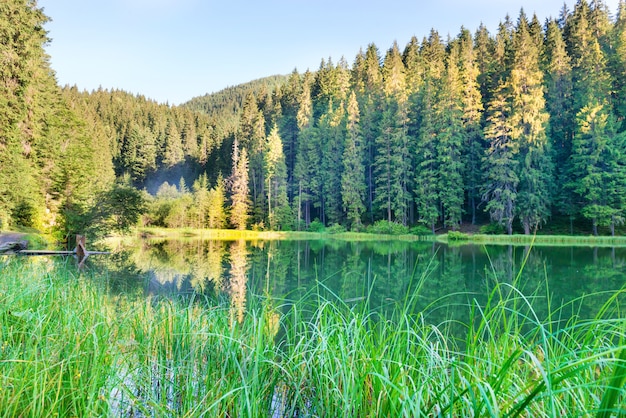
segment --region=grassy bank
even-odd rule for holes
[[[436,236],[433,238],[439,242],[455,245],[471,244],[490,245],[522,245],[545,246],[573,246],[596,247],[626,247],[626,236],[593,236],[557,235],[524,235],[522,234],[504,235],[468,234],[453,232],[449,233]]]
[[[392,240],[417,241],[420,240],[420,236],[407,234],[405,235],[375,234],[360,232],[340,232],[336,233],[320,232],[296,231],[262,231],[240,230],[210,229],[199,229],[183,228],[179,229],[161,228],[139,228],[137,233],[146,237],[176,239],[200,239],[237,240],[242,239],[250,241],[251,240],[318,240],[333,239],[351,241],[369,241]]]
[[[608,302],[597,319],[571,321],[561,330],[553,327],[560,310],[544,321],[536,319],[524,296],[508,284],[497,285],[486,307],[473,306],[462,341],[450,334],[450,324],[429,325],[420,314],[412,313],[410,297],[391,316],[382,318],[359,307],[349,307],[337,301],[320,300],[314,305],[280,305],[268,299],[250,298],[250,309],[239,324],[228,303],[218,306],[201,299],[182,304],[166,299],[134,299],[107,294],[106,277],[79,274],[71,267],[40,258],[30,262],[6,257],[0,259],[0,410],[6,416],[260,416],[477,416],[608,416],[624,406],[626,371],[626,319],[618,313],[617,295]]]
[[[626,236],[556,235],[525,235],[521,234],[507,235],[469,234],[454,232],[437,235],[419,235],[406,234],[402,235],[378,234],[359,232],[342,232],[336,233],[296,231],[252,231],[196,229],[140,228],[137,233],[145,237],[173,239],[258,240],[329,240],[327,239],[350,241],[435,241],[455,245],[471,244],[490,245],[521,245],[552,246],[626,247]]]

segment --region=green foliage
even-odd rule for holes
[[[118,90],[79,91],[74,87],[58,88],[43,47],[48,40],[43,26],[48,19],[31,1],[19,0],[4,5],[0,21],[0,54],[6,61],[0,70],[0,208],[2,227],[20,224],[67,234],[87,229],[103,191],[110,191],[114,179],[128,175],[134,187],[156,194],[163,181],[187,180],[193,192],[180,187],[176,196],[153,198],[144,222],[150,224],[201,228],[209,225],[208,207],[225,209],[211,217],[211,225],[224,225],[224,213],[233,227],[244,230],[249,224],[266,225],[270,230],[301,229],[313,219],[357,230],[382,219],[404,225],[420,223],[434,232],[438,227],[454,229],[462,222],[479,222],[482,209],[509,234],[517,224],[528,234],[552,221],[553,212],[581,225],[591,221],[594,233],[614,230],[626,220],[626,147],[624,143],[626,22],[622,3],[614,21],[603,2],[578,1],[572,13],[565,9],[558,21],[540,22],[521,13],[515,23],[507,17],[493,35],[482,25],[473,36],[463,27],[458,36],[444,40],[434,28],[422,42],[413,37],[403,50],[397,42],[381,54],[374,43],[358,53],[351,68],[345,60],[322,60],[318,71],[270,77],[193,99],[182,106],[170,106]],[[208,189],[222,173],[231,173],[223,188]],[[207,204],[209,194],[217,203],[224,194],[224,204]]]
[[[497,223],[488,223],[490,224],[482,225],[479,229],[479,234],[494,235],[498,235],[503,234],[506,232],[504,228],[501,224]]]
[[[371,225],[366,226],[366,232],[373,234],[398,235],[404,235],[409,233],[409,229],[408,227],[397,222],[390,222],[386,220],[380,220]]]
[[[325,232],[329,234],[337,234],[346,232],[346,228],[342,225],[335,223],[325,228]]]
[[[318,233],[320,232],[324,232],[326,228],[325,228],[324,224],[317,219],[315,219],[309,224],[308,229],[309,232],[314,232]]]
[[[410,235],[425,236],[432,235],[433,233],[431,229],[423,225],[414,225],[416,226],[412,226],[409,230]]]
[[[127,177],[126,182],[124,180],[114,183],[110,189],[101,193],[98,198],[95,206],[91,221],[92,223],[89,229],[94,229],[102,232],[108,230],[123,233],[128,232],[131,228],[136,226],[141,216],[147,209],[145,194],[131,186]]]
[[[469,235],[466,234],[458,231],[450,231],[447,233],[447,237],[448,241],[466,241],[469,239]]]

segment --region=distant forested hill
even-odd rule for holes
[[[458,35],[445,41],[435,29],[421,40],[414,37],[403,46],[396,43],[383,50],[371,43],[352,60],[322,60],[318,71],[266,78],[194,99],[181,106],[169,106],[113,89],[84,92],[57,86],[43,50],[45,16],[29,1],[12,1],[0,27],[2,65],[0,69],[0,216],[3,226],[20,224],[71,232],[90,224],[95,215],[120,221],[118,212],[97,213],[110,196],[146,189],[143,224],[170,226],[226,226],[283,229],[331,226],[356,230],[378,223],[403,227],[458,229],[464,224],[491,223],[492,230],[531,232],[546,226],[567,225],[595,233],[611,233],[626,220],[626,3],[622,0],[617,11],[610,11],[602,0],[579,0],[572,11],[563,7],[557,19],[542,22],[521,12],[515,21],[505,17],[494,34],[481,25],[473,32],[462,27]]]
[[[251,95],[261,101],[266,100],[272,96],[273,92],[284,85],[289,77],[282,75],[274,75],[235,86],[229,87],[217,92],[196,97],[183,104],[182,107],[195,111],[209,115],[222,130],[226,132],[234,132],[238,126],[241,112],[244,103],[247,97]]]

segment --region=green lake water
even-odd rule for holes
[[[490,246],[476,245],[450,246],[438,243],[393,241],[351,242],[336,240],[314,241],[219,241],[197,240],[141,240],[131,247],[107,257],[94,257],[86,267],[92,269],[106,269],[111,291],[146,297],[195,298],[199,295],[230,304],[234,317],[242,319],[254,299],[270,299],[286,312],[293,302],[316,304],[322,299],[381,313],[403,306],[410,300],[410,310],[422,313],[426,321],[435,325],[466,323],[471,309],[482,308],[500,297],[516,297],[516,309],[539,320],[563,323],[573,316],[583,319],[593,318],[616,292],[626,286],[626,248]],[[612,306],[618,308],[626,302],[626,297],[622,294]],[[622,315],[621,310],[615,308],[611,315]]]

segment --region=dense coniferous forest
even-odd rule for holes
[[[68,234],[91,228],[125,229],[139,221],[146,225],[174,227],[224,227],[293,230],[327,226],[357,230],[380,223],[404,228],[457,230],[468,225],[489,224],[492,230],[530,233],[557,223],[589,233],[614,233],[626,217],[626,2],[620,1],[618,10],[611,12],[602,0],[579,0],[572,11],[564,7],[556,18],[543,22],[521,11],[515,20],[505,16],[494,34],[482,26],[473,31],[462,27],[455,38],[444,39],[434,28],[424,39],[412,38],[402,47],[398,42],[382,50],[372,43],[359,52],[353,60],[325,58],[316,71],[271,77],[196,98],[178,107],[159,103],[115,89],[85,92],[58,86],[43,47],[49,41],[44,26],[47,19],[34,0],[9,0],[0,6],[0,227],[29,226]]]

